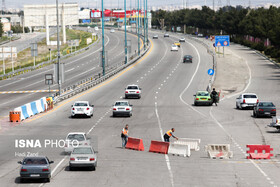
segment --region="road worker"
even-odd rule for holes
[[[174,138],[176,138],[178,141],[178,138],[172,134],[176,131],[175,130],[174,128],[171,128],[171,130],[167,131],[164,135],[163,137],[165,142],[169,142],[171,140],[169,140],[171,136]]]
[[[128,124],[126,124],[125,129],[124,127],[121,134],[122,142],[122,148],[126,148],[125,147],[127,143],[128,137]]]

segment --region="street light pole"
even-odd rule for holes
[[[103,76],[105,76],[105,52],[104,37],[104,7],[103,0],[102,1],[102,64],[103,72]]]
[[[60,47],[59,40],[60,42],[59,35],[59,19],[58,4],[58,0],[56,0],[56,6],[57,22],[57,79],[58,83],[57,81],[58,85],[59,95],[61,94],[61,87],[60,72]]]
[[[148,46],[148,0],[146,0],[146,42]]]
[[[146,50],[146,21],[145,17],[146,13],[146,9],[145,11],[146,5],[145,7],[146,0],[143,0],[144,8],[144,50]]]
[[[137,10],[138,14],[136,15],[138,15],[137,22],[137,27],[138,41],[138,55],[140,55],[140,40],[139,27],[139,21],[140,23],[139,18],[139,0],[138,1],[138,6]]]
[[[126,20],[127,22],[126,15],[127,17],[126,10],[126,0],[124,0],[124,4],[125,18],[124,20],[125,24],[125,65],[127,62],[127,25]]]

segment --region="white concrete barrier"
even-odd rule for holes
[[[233,152],[230,151],[230,145],[228,144],[209,144],[205,146],[205,150],[208,154],[209,157],[213,159],[219,158],[223,158],[228,159],[233,157]]]
[[[200,139],[186,138],[179,138],[178,140],[174,139],[170,142],[173,143],[183,145],[188,145],[190,148],[190,150],[199,151],[200,147],[199,149]]]
[[[168,150],[168,154],[179,155],[177,156],[182,156],[186,157],[186,156],[190,157],[191,153],[190,148],[190,146],[186,144],[182,144],[170,143],[169,146]]]

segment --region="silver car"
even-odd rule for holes
[[[138,85],[128,85],[125,90],[125,98],[136,98],[140,99],[141,97],[141,87],[140,89]]]
[[[44,179],[48,182],[50,181],[51,175],[51,169],[50,164],[54,163],[53,161],[49,161],[49,160],[47,157],[43,156],[40,156],[36,157],[26,157],[22,160],[24,161],[20,161],[17,163],[21,164],[20,173],[20,181],[23,182],[24,182],[25,179]]]
[[[132,108],[128,101],[116,101],[113,107],[113,117],[118,116],[128,116],[128,117],[132,116]]]
[[[86,146],[90,145],[90,141],[86,135],[85,132],[73,132],[69,133],[66,137],[64,151],[66,153],[71,153],[73,151],[74,147],[82,146]]]
[[[69,166],[69,170],[73,170],[73,168],[78,167],[88,167],[92,169],[93,170],[95,170],[97,166],[97,157],[96,152],[91,148],[93,147],[87,146],[81,146],[83,147],[78,147],[74,148],[70,156]]]
[[[93,116],[93,109],[94,105],[89,105],[91,104],[87,101],[77,101],[70,107],[72,107],[71,110],[71,117],[80,116],[86,116],[90,117]]]

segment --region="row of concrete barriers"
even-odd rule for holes
[[[187,157],[191,157],[191,151],[200,151],[199,145],[200,143],[200,139],[185,138],[181,138],[170,142],[156,141],[152,140],[150,145],[149,152],[159,153],[164,154],[169,154]],[[233,153],[230,149],[230,144],[209,144],[205,146],[205,150],[208,154],[209,158],[214,159],[218,158],[223,159],[228,159],[233,157]],[[246,145],[247,149],[247,159],[270,159],[273,154],[271,154],[272,148],[268,145]],[[127,143],[126,148],[140,151],[144,151],[144,147],[142,139],[129,137]]]
[[[35,115],[52,109],[53,107],[53,98],[51,97],[42,97],[41,99],[31,102],[15,108],[12,112],[11,110],[9,115],[10,119],[10,122],[19,122],[30,117]]]

